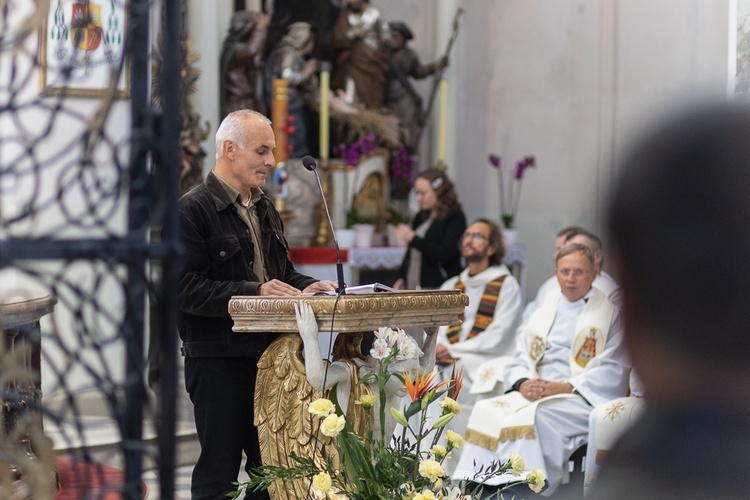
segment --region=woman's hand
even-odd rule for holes
[[[408,245],[414,237],[414,232],[407,224],[399,223],[394,229],[394,235],[398,238],[402,239],[402,240],[407,242]]]

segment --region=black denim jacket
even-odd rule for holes
[[[250,333],[236,333],[232,331],[233,322],[227,309],[231,297],[237,295],[257,295],[261,283],[253,271],[254,250],[250,232],[218,179],[210,172],[204,183],[183,196],[178,203],[184,252],[178,284],[178,297],[180,312],[178,323],[183,355],[190,357],[259,357],[274,336],[270,334]],[[279,279],[301,290],[318,280],[297,272],[288,257],[289,247],[283,233],[283,224],[277,211],[269,199],[263,195],[257,203],[266,269],[269,279]]]

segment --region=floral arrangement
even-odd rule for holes
[[[322,398],[310,403],[308,411],[320,419],[320,433],[333,438],[338,452],[338,462],[326,456],[325,461],[291,455],[299,466],[291,468],[265,466],[251,470],[249,481],[240,485],[236,495],[243,489],[254,491],[265,489],[276,480],[291,481],[306,478],[310,481],[310,491],[317,499],[344,498],[355,500],[378,499],[427,500],[431,499],[468,500],[481,497],[482,487],[476,484],[507,472],[519,478],[501,489],[518,484],[527,484],[534,492],[540,492],[546,481],[542,473],[536,469],[522,479],[520,475],[525,466],[520,454],[514,453],[503,463],[494,462],[478,471],[471,483],[453,481],[446,475],[442,464],[452,451],[463,447],[463,436],[445,427],[462,408],[456,401],[462,385],[462,371],[443,382],[435,382],[436,372],[422,373],[417,370],[413,377],[408,371],[397,373],[389,369],[391,363],[418,359],[421,353],[414,340],[401,329],[379,328],[369,356],[378,361],[375,370],[360,379],[359,384],[376,382],[377,394],[364,394],[354,403],[361,406],[370,422],[377,417],[380,433],[373,433],[372,424],[363,437],[355,433],[336,400],[336,391],[330,391],[329,398]],[[377,404],[386,400],[386,386],[395,376],[408,393],[410,402],[401,409],[391,407],[386,414],[386,406]],[[442,409],[441,415],[433,425],[427,425],[427,408],[437,402]],[[388,416],[403,426],[399,435],[389,436],[385,430]],[[420,422],[415,430],[410,423],[411,419]]]
[[[504,226],[507,230],[513,228],[518,209],[521,187],[522,182],[525,170],[530,167],[534,167],[536,163],[534,156],[525,156],[517,162],[514,171],[508,173],[508,179],[507,194],[504,179],[504,175],[501,167],[502,159],[499,155],[491,154],[487,158],[491,166],[496,169],[499,182],[500,202],[501,218]]]
[[[346,165],[354,167],[358,165],[360,158],[368,155],[376,149],[380,147],[380,142],[374,134],[369,133],[364,135],[364,137],[348,145],[342,142],[337,146],[333,148],[333,152],[345,161]]]
[[[409,217],[400,205],[405,205],[394,200],[407,200],[409,192],[412,186],[412,169],[417,160],[416,156],[409,153],[408,149],[404,147],[397,147],[389,150],[389,159],[390,197],[395,203],[387,208],[387,222],[395,224],[409,222]],[[369,133],[362,138],[350,144],[342,143],[333,148],[333,152],[341,158],[349,167],[357,167],[362,158],[367,157],[377,149],[383,147],[383,142],[375,134]],[[351,228],[357,223],[375,223],[374,216],[360,213],[354,205],[346,214],[347,227]],[[349,193],[345,191],[344,198],[348,199]],[[355,180],[353,184],[357,185],[356,178],[359,173],[355,173]],[[344,188],[348,191],[348,185]]]

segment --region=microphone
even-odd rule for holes
[[[335,291],[339,294],[345,294],[345,286],[343,274],[343,265],[341,259],[339,245],[336,236],[335,230],[333,226],[325,195],[322,186],[320,178],[317,172],[317,165],[315,160],[311,156],[307,155],[302,158],[302,163],[305,169],[314,172],[316,177],[322,199],[329,225],[331,230],[337,258],[336,267],[337,269],[338,289]]]

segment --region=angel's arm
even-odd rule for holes
[[[322,358],[318,341],[318,328],[317,321],[310,305],[304,302],[294,305],[299,332],[304,344],[305,364],[306,375],[309,382],[314,389],[320,391],[329,389],[338,383],[348,381],[350,374],[346,364],[338,361],[334,362],[329,366],[327,376],[324,362]]]
[[[422,371],[429,372],[434,369],[435,361],[435,355],[437,340],[437,327],[429,327],[424,329],[426,336],[422,349],[424,353],[420,360],[420,367]]]

